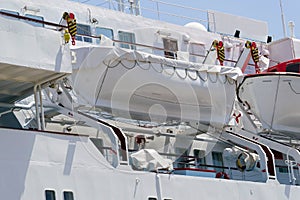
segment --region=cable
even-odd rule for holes
[[[300,94],[300,92],[296,92],[296,90],[292,87],[291,82],[288,82],[289,85],[292,91],[296,94]]]
[[[142,65],[138,62],[140,61],[136,61],[136,65],[140,67],[141,69],[145,70],[149,70],[151,66],[150,67],[150,62],[143,62],[146,66],[147,64],[147,68],[142,67]]]
[[[197,73],[200,79],[205,82],[208,80],[208,73],[206,71],[206,76],[207,74],[206,79],[202,78],[200,74],[202,72],[197,71]]]
[[[103,63],[106,67],[110,68],[114,68],[118,66],[121,62],[122,61],[117,61],[115,65],[111,65],[107,64],[103,61]],[[113,63],[116,61],[111,62]]]
[[[132,70],[131,69],[135,68],[136,64],[137,66],[137,61],[134,61],[134,62],[133,66],[129,67],[126,67],[128,66],[122,63],[124,62],[120,61],[120,63],[122,66],[128,70]],[[130,62],[130,61],[129,60],[129,62]]]
[[[107,67],[104,74],[103,78],[101,82],[97,96],[96,95],[94,106],[96,106],[97,100],[99,98],[101,90],[102,90],[102,87],[104,83],[104,81],[107,75],[108,71],[109,68]]]

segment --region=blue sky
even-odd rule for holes
[[[265,21],[268,23],[269,31],[269,35],[272,35],[274,39],[279,39],[283,37],[283,31],[281,18],[280,5],[280,0],[253,0],[249,1],[229,0],[224,1],[218,0],[189,0],[185,1],[181,0],[160,0],[162,1],[174,4],[178,4],[200,9],[209,10],[214,10],[241,16],[252,18],[263,21]],[[282,0],[283,7],[287,33],[288,37],[290,35],[288,25],[289,20],[295,22],[295,36],[300,39],[300,0]],[[206,16],[197,11],[190,11],[161,4],[159,4],[160,11],[166,12],[170,12],[191,17],[198,18],[198,17],[202,18]],[[156,4],[148,0],[141,0],[141,6],[146,7],[152,9],[156,9]],[[76,1],[89,1],[86,3],[94,4],[98,4],[109,5],[103,0],[73,0]],[[143,15],[149,17],[153,18],[157,18],[157,15],[148,11],[142,9]],[[163,15],[159,16],[167,21],[170,17]],[[179,20],[177,18],[177,23]]]
[[[224,1],[218,0],[191,0],[187,1],[173,0],[169,0],[167,1],[175,3],[185,2],[189,2],[189,4],[196,8],[209,9],[220,11],[228,13],[252,18],[268,22],[269,30],[269,34],[273,36],[278,39],[283,37],[282,25],[281,18],[280,5],[279,0],[254,0],[248,1],[242,0],[228,0]],[[289,21],[294,21],[295,25],[295,35],[299,37],[300,36],[297,31],[300,30],[300,16],[299,12],[300,8],[300,0],[282,0],[286,25],[287,33],[289,36],[289,30],[287,26]]]

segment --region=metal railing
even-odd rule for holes
[[[120,44],[129,45],[134,48],[130,48],[132,49],[136,49],[140,51],[144,51],[149,53],[150,49],[151,53],[155,54],[154,51],[158,51],[161,52],[160,56],[164,56],[164,57],[173,59],[177,59],[177,53],[176,51],[172,51],[164,48],[152,46],[144,44],[138,43],[129,42],[113,39],[112,38],[112,42],[114,42],[114,45],[117,44],[120,46],[122,45]],[[0,10],[0,15],[2,15],[26,21],[29,21],[42,24],[45,28],[45,25],[47,26],[46,28],[55,27],[50,29],[52,29],[60,31],[67,28],[67,26],[55,23],[37,19],[35,19],[24,16],[17,15],[1,11]],[[86,38],[97,39],[101,40],[101,36],[90,35],[84,34],[76,34],[76,36],[81,36]],[[204,55],[191,52],[186,52],[189,53],[190,58],[193,57],[203,59],[208,55]],[[226,59],[223,61],[234,63],[238,61]],[[170,52],[174,54],[176,56],[169,56],[164,52]],[[148,1],[159,2],[161,3],[161,1],[151,0]],[[248,63],[248,65],[253,66],[254,66],[254,64]],[[91,43],[97,43],[95,42],[91,41],[93,42]],[[175,4],[170,4],[173,5],[177,5]],[[200,9],[196,9],[194,10],[198,10]],[[186,7],[189,8],[191,7]]]
[[[167,9],[170,10],[177,10],[175,9],[182,11],[182,10],[195,12],[200,14],[201,13],[205,15],[207,15],[207,11],[202,9],[195,8],[178,4],[170,3],[158,0],[148,0],[156,5],[156,9],[151,9],[144,7],[143,7],[140,9],[150,11],[156,13],[157,17],[157,19],[162,20],[162,15],[165,15],[178,18],[190,20],[194,21],[207,23],[209,21],[206,19],[198,18],[184,15],[180,14],[177,14],[169,12],[163,11],[162,7],[170,7],[174,9]],[[190,12],[186,12],[184,13],[188,13]]]
[[[165,2],[160,0],[142,0],[144,1],[136,0],[105,0],[101,1],[83,0],[74,0],[72,1],[83,3],[91,4],[96,6],[100,6],[112,10],[116,10],[130,14],[139,15],[150,18],[177,24],[183,25],[189,22],[197,22],[202,24],[207,25],[215,22],[209,22],[208,17],[208,11],[206,10],[178,4]]]
[[[154,51],[161,51],[163,55],[164,52],[174,53],[172,54],[176,55],[177,53],[177,51],[173,51],[163,48],[149,45],[138,43],[129,42],[113,39],[110,40],[113,42],[114,42],[114,46],[121,46],[121,44],[125,45],[129,45],[131,48],[132,49],[138,50],[143,52],[146,49],[151,50],[153,54],[155,54]],[[97,39],[101,40],[101,36],[88,35],[82,34],[77,34],[77,36],[81,36],[86,38]],[[198,53],[187,52],[190,56],[194,56],[202,59],[206,57],[206,55],[196,54]],[[178,57],[174,56],[169,56],[165,54],[164,57],[169,58],[175,59]],[[235,61],[227,60],[225,61],[232,62],[237,62]],[[144,50],[142,49],[139,48],[144,48]],[[146,52],[150,53],[147,51],[146,51]],[[119,45],[116,45],[117,44]]]
[[[1,15],[14,18],[21,20],[38,23],[42,24],[45,28],[45,25],[49,26],[46,28],[53,27],[52,29],[60,31],[60,30],[68,28],[67,27],[67,26],[55,23],[37,19],[30,18],[25,16],[22,16],[14,14],[1,11],[0,10],[0,15]],[[135,50],[137,48],[135,47],[144,48],[145,48],[152,51],[161,51],[162,53],[168,51],[166,52],[171,52],[175,54],[177,53],[169,50],[159,47],[152,46],[144,44],[138,43],[127,42],[119,40],[113,39],[112,40],[113,42],[118,44],[119,45],[123,44],[133,46]],[[75,36],[81,36],[86,38],[97,39],[101,39],[101,36],[88,35],[84,34],[78,34]],[[191,56],[200,57],[205,57],[205,55],[202,55],[189,52]],[[167,56],[165,55],[165,57],[169,57]],[[169,58],[173,58],[175,57],[171,57]]]
[[[44,21],[45,20],[41,20],[28,17],[14,14],[1,11],[0,10],[0,15],[1,15],[14,18],[22,20],[29,21],[42,24],[43,25],[47,25],[52,27],[61,28],[67,28],[67,26],[61,25],[56,23]]]
[[[152,53],[156,55],[154,52],[155,50],[157,51],[161,51],[162,53],[167,52],[173,53],[175,55],[178,53],[176,51],[172,51],[164,48],[148,45],[139,43],[128,42],[114,39],[111,39],[114,44],[114,46],[121,46],[121,44],[128,45],[134,48],[130,48],[133,49],[138,50],[143,52],[143,50],[138,48],[144,48],[148,49],[152,51]],[[191,56],[198,58],[204,59],[207,55],[204,55],[190,52],[190,51],[187,52],[191,58]],[[80,36],[93,39],[97,39],[101,40],[101,36],[88,35],[82,34],[77,34],[77,36]],[[234,63],[238,62],[237,61],[229,59],[224,59],[225,62]],[[169,56],[165,54],[164,57],[173,59],[177,59],[177,56],[173,56]],[[250,66],[255,66],[254,64],[250,63],[247,64]],[[146,51],[146,53],[150,53],[148,52]],[[117,44],[119,45],[116,45]]]

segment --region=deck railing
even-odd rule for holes
[[[101,1],[83,0],[74,0],[72,1],[83,3],[91,4],[96,6],[100,6],[112,10],[116,10],[130,14],[137,15],[142,15],[142,16],[163,21],[170,22],[176,24],[183,25],[189,22],[197,22],[202,24],[206,26],[214,22],[208,20],[208,15],[209,11],[202,9],[192,7],[173,3],[169,3],[161,0],[105,0]]]
[[[165,57],[175,59],[178,57],[174,56],[163,55],[165,51],[166,52],[170,52],[175,55],[177,55],[177,52],[174,52],[167,49],[162,48],[139,43],[135,43],[122,41],[120,40],[112,39],[112,40],[116,46],[121,46],[121,44],[129,45],[135,49],[141,51],[156,54],[158,52]],[[16,15],[11,13],[0,11],[0,15],[2,15],[26,21],[29,21],[41,24],[44,26],[42,27],[50,28],[59,31],[65,28],[67,28],[67,26],[55,23],[37,19],[30,18],[25,16]],[[206,55],[190,52],[186,52],[189,53],[190,58],[192,57],[197,58],[198,62],[198,63],[206,57]],[[91,38],[93,43],[98,43],[94,41],[93,40],[101,39],[101,37],[99,36],[81,34],[77,34],[77,36],[81,36],[87,38]],[[236,61],[232,60],[225,59],[224,61],[232,63],[236,63]],[[152,0],[148,0],[150,1],[162,3],[161,1]],[[254,66],[253,64],[249,63],[248,65]]]
[[[146,7],[141,7],[142,13],[144,16],[144,11],[151,12],[156,15],[158,20],[163,20],[167,19],[167,21],[169,21],[171,16],[174,22],[178,22],[179,19],[187,22],[188,21],[192,21],[201,23],[206,24],[208,23],[207,16],[208,11],[206,10],[185,6],[178,4],[170,3],[158,0],[147,0],[150,2],[155,5],[153,9]],[[170,10],[174,11],[174,12],[170,12]],[[176,9],[179,12],[175,12]],[[187,14],[185,15],[181,14],[183,13]],[[200,17],[195,17],[195,16],[199,16]]]

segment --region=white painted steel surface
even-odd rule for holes
[[[15,200],[45,199],[45,189],[52,189],[56,191],[57,199],[62,199],[62,191],[73,191],[75,200],[100,198],[111,200],[119,199],[128,200],[136,199],[140,200],[160,196],[164,198],[193,200],[199,197],[212,200],[223,199],[238,200],[242,198],[246,200],[259,199],[281,199],[298,200],[300,193],[299,186],[289,186],[271,182],[267,183],[261,183],[208,178],[187,176],[168,174],[158,174],[151,172],[126,171],[113,168],[109,165],[101,154],[87,137],[57,134],[42,132],[1,129],[0,134],[0,148],[1,152],[0,157],[1,178],[2,182],[0,192],[3,198]]]
[[[250,106],[250,108],[254,115],[258,117],[263,126],[263,128],[277,132],[284,133],[293,136],[299,137],[300,128],[299,124],[300,110],[298,104],[300,92],[300,76],[297,74],[279,73],[274,74],[264,74],[251,76],[247,77],[239,88],[238,93],[239,98],[244,102],[247,102]]]

